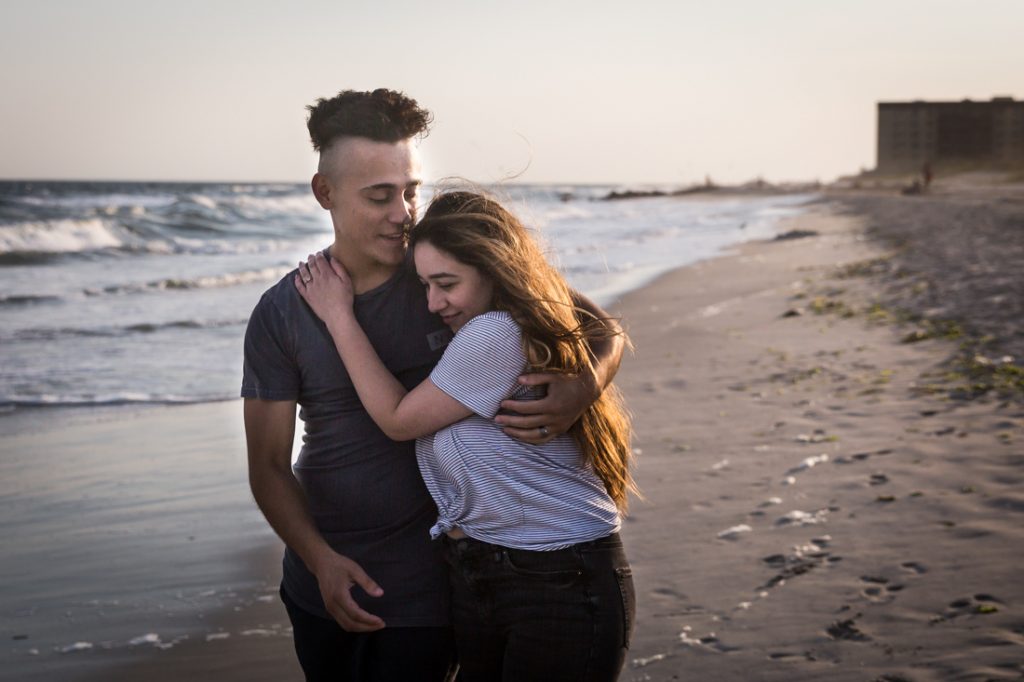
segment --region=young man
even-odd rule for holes
[[[325,327],[301,299],[292,283],[294,271],[265,293],[252,314],[246,334],[243,391],[251,491],[267,519],[286,545],[281,595],[293,625],[296,652],[308,680],[444,680],[455,658],[448,618],[447,577],[438,550],[427,532],[438,515],[417,470],[413,443],[389,441],[364,410]],[[331,215],[335,239],[328,252],[345,266],[355,286],[357,317],[387,367],[410,389],[427,377],[451,335],[441,320],[428,312],[424,292],[411,269],[404,267],[405,235],[415,218],[421,176],[415,138],[426,133],[431,115],[401,93],[382,89],[371,92],[344,91],[309,108],[308,129],[321,161],[311,183],[315,198]],[[526,382],[550,384],[547,399],[509,406],[521,414],[499,416],[511,434],[527,442],[541,442],[566,431],[614,375],[623,344],[614,337],[593,348],[599,361],[596,375],[565,380],[543,375],[527,377]],[[296,405],[305,427],[303,448],[293,469],[291,460]]]

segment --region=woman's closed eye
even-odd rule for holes
[[[432,286],[445,291],[452,289],[459,281],[447,280],[439,282],[420,279],[420,282],[423,287],[428,290]]]

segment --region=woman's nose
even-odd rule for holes
[[[429,289],[427,293],[428,303],[428,309],[430,313],[435,313],[443,309],[444,305],[442,298],[436,289]]]

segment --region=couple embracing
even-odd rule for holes
[[[636,608],[631,574],[617,531],[631,486],[628,418],[611,383],[625,344],[621,329],[606,314],[568,286],[521,222],[497,201],[480,192],[439,192],[416,223],[421,176],[415,141],[427,131],[431,114],[400,92],[378,90],[371,92],[346,91],[312,105],[307,127],[320,158],[312,193],[334,222],[334,242],[265,293],[253,312],[246,334],[242,389],[251,487],[258,506],[286,545],[280,594],[292,623],[296,653],[308,680],[432,681],[457,680],[616,680],[625,659]],[[291,459],[296,407],[304,425],[303,446],[293,467]]]

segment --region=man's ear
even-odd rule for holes
[[[318,172],[312,177],[311,184],[311,188],[314,195],[321,207],[328,210],[333,207],[331,195],[331,188],[330,184],[325,176]]]

